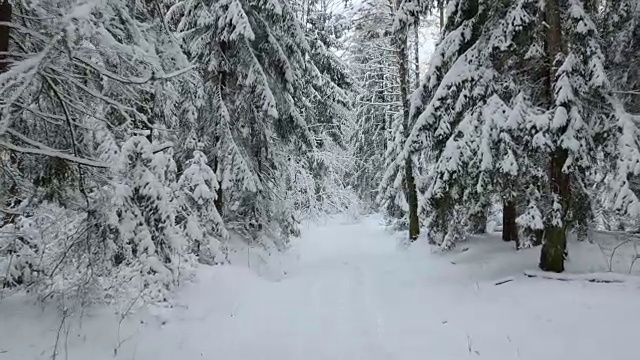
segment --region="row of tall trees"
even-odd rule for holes
[[[342,181],[351,168],[342,139],[351,104],[351,80],[332,50],[337,35],[324,19],[323,8],[313,1],[193,0],[144,1],[6,0],[1,7],[0,47],[0,208],[3,218],[0,229],[0,289],[28,288],[47,298],[73,293],[88,301],[93,293],[99,302],[131,288],[155,299],[161,298],[199,263],[225,263],[229,242],[236,238],[271,251],[285,249],[302,216],[327,211],[338,211],[356,201]]]
[[[391,193],[402,199],[395,204],[406,205],[401,213],[406,216],[411,241],[415,239],[421,224],[432,242],[449,249],[471,232],[484,231],[489,209],[496,203],[502,207],[504,241],[515,241],[518,247],[542,244],[540,267],[545,270],[563,272],[568,232],[575,232],[582,237],[599,222],[597,216],[620,218],[638,216],[637,180],[640,151],[638,147],[638,42],[640,10],[636,0],[549,0],[542,2],[534,0],[487,1],[479,0],[453,0],[446,2],[410,1],[389,5],[392,20],[386,23],[397,44],[388,47],[398,60],[396,81],[400,90],[396,109],[402,122],[397,126],[395,136],[386,136],[387,161],[377,194],[379,201],[387,210]],[[445,14],[441,36],[421,83],[408,100],[404,89],[409,82],[405,64],[410,58],[406,50],[406,31],[423,16],[431,13]]]
[[[356,130],[350,140],[359,170],[352,179],[364,203],[374,208],[381,207],[397,227],[410,227],[412,239],[416,239],[419,232],[417,187],[414,166],[420,166],[410,161],[396,165],[396,160],[401,152],[410,128],[408,94],[418,87],[420,75],[420,21],[417,17],[411,22],[398,23],[399,15],[404,13],[399,1],[371,0],[353,5],[351,17],[355,26],[347,40],[349,45],[348,60],[359,88],[354,122]]]

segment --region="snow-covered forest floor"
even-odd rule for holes
[[[335,218],[319,225],[307,225],[291,251],[260,266],[251,256],[233,266],[201,267],[195,281],[182,287],[170,306],[146,306],[132,313],[124,303],[119,310],[125,317],[116,314],[113,308],[94,309],[62,319],[60,309],[36,305],[25,295],[16,295],[0,300],[0,360],[50,359],[56,350],[58,359],[80,360],[119,359],[151,360],[200,359],[249,360],[382,359],[463,359],[468,358],[499,359],[630,359],[637,356],[637,327],[640,322],[640,283],[631,276],[583,276],[563,275],[566,281],[524,276],[525,272],[536,268],[539,249],[516,251],[496,235],[473,238],[450,253],[433,253],[427,245],[418,242],[406,250],[397,244],[401,234],[394,234],[383,228],[380,217],[372,216],[356,222]],[[594,273],[608,270],[610,244],[599,245],[586,243],[570,243],[568,273]],[[613,258],[614,270],[628,272],[633,246],[621,246]],[[593,277],[621,281],[613,283],[596,283],[585,280]]]

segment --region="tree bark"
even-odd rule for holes
[[[399,30],[396,36],[396,44],[398,67],[398,75],[400,79],[400,92],[403,116],[404,139],[407,139],[410,131],[408,94],[409,86],[407,45],[408,31],[406,26]],[[409,208],[409,237],[410,241],[414,241],[418,238],[420,230],[419,226],[418,209],[418,201],[415,180],[413,173],[413,165],[410,153],[405,161],[405,192]],[[401,5],[399,0],[396,3],[396,10]]]
[[[415,181],[413,174],[413,169],[412,160],[409,156],[406,161],[405,168],[406,183],[408,195],[407,197],[408,201],[409,209],[409,237],[411,241],[415,241],[418,238],[420,230],[419,226],[418,209],[418,202]]]
[[[541,251],[541,255],[539,267],[545,271],[560,272],[564,272],[564,262],[566,254],[566,231],[565,216],[567,211],[570,194],[570,175],[563,172],[563,168],[568,156],[568,152],[563,149],[556,149],[551,156],[549,174],[552,193],[561,202],[561,223],[548,219],[545,225],[545,237]]]
[[[0,25],[0,74],[6,72],[9,63],[7,54],[9,47],[10,31],[10,27],[6,25]],[[4,205],[8,210],[15,204],[11,197],[17,197],[18,193],[18,188],[16,182],[8,176],[6,176],[6,181],[11,183],[8,187],[9,199],[6,200]],[[11,22],[12,14],[12,6],[5,0],[0,5],[0,22]],[[8,212],[3,215],[1,225],[3,226],[14,221],[15,215]],[[9,162],[13,160],[17,161],[15,153],[9,152]]]
[[[504,199],[503,202],[503,220],[502,239],[507,242],[514,241],[516,242],[516,248],[519,248],[518,230],[516,220],[517,216],[516,205],[514,199]]]
[[[6,25],[0,25],[0,73],[4,73],[7,69],[9,62],[7,54],[9,48],[10,32],[10,27]],[[5,0],[0,4],[0,22],[7,23],[11,22],[12,14],[12,5]]]
[[[221,166],[221,163],[216,156],[213,161],[214,169],[217,179],[216,179],[218,183],[218,187],[216,191],[216,197],[214,201],[214,205],[221,218],[223,215],[223,209],[224,203],[223,196],[222,181],[221,176],[224,172]]]
[[[445,0],[440,0],[438,1],[439,19],[439,29],[442,34],[445,24]]]
[[[539,267],[543,271],[564,272],[564,262],[566,251],[566,233],[565,216],[570,195],[570,176],[562,171],[568,156],[568,152],[557,144],[555,150],[550,154],[549,165],[549,178],[552,195],[561,202],[560,219],[547,218],[545,226],[545,237],[541,252]],[[547,66],[547,77],[546,82],[547,86],[548,104],[550,108],[554,106],[554,85],[557,68],[555,62],[557,55],[562,52],[562,38],[558,0],[547,0],[545,12],[547,27]]]
[[[414,33],[415,44],[414,45],[414,54],[415,70],[414,85],[414,89],[418,89],[420,85],[420,62],[419,53],[420,49],[419,36],[419,25],[421,21],[417,20],[413,27]]]

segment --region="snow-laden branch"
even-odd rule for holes
[[[59,150],[57,150],[45,147],[41,148],[28,148],[14,145],[4,141],[5,140],[0,140],[0,148],[5,148],[17,152],[28,154],[37,155],[41,155],[58,158],[66,160],[82,165],[99,168],[110,168],[110,165],[105,163],[87,159],[78,157],[68,154],[64,153]]]
[[[166,80],[183,75],[195,69],[194,64],[186,68],[178,70],[168,74],[152,74],[146,77],[123,77],[104,68],[99,67],[90,61],[78,56],[74,56],[73,59],[79,62],[97,72],[101,75],[123,84],[131,84],[140,85],[148,83],[155,80]]]

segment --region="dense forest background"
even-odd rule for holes
[[[143,299],[162,300],[200,264],[225,264],[239,244],[269,252],[287,251],[290,238],[298,235],[300,222],[328,214],[382,212],[391,226],[407,233],[409,242],[422,237],[441,249],[450,249],[470,235],[487,231],[487,223],[496,211],[500,214],[504,241],[513,241],[516,249],[541,245],[540,268],[550,271],[563,272],[569,234],[586,241],[595,229],[630,233],[638,231],[640,181],[640,6],[638,0],[366,0],[357,2],[328,0],[3,0],[0,10],[0,292],[28,289],[44,300],[72,296],[84,304],[143,294]]]

